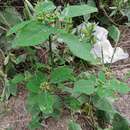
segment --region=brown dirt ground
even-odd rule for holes
[[[129,72],[130,72],[130,56],[128,59],[121,61],[118,62],[114,64],[113,65],[112,67],[113,71],[117,77],[118,79],[123,80],[124,80],[125,75]],[[126,95],[119,96],[119,98],[115,103],[115,105],[122,114],[124,116],[128,119],[130,119],[130,94],[126,94]],[[126,27],[122,27],[120,28],[121,32],[121,37],[119,45],[121,47],[129,53],[129,57],[130,55],[130,28]],[[127,82],[130,87],[130,77],[129,79],[124,82]]]
[[[11,127],[12,129],[13,130],[27,130],[26,126],[30,120],[31,119],[29,113],[28,115],[26,109],[25,104],[27,103],[25,103],[27,95],[27,91],[22,87],[20,87],[19,90],[20,90],[17,96],[18,97],[11,97],[10,100],[5,103],[0,103],[0,130],[6,130],[6,129]],[[67,130],[67,127],[69,115],[65,114],[57,121],[52,120],[54,119],[49,119],[45,125],[44,126],[46,127],[45,130]],[[130,119],[130,94],[126,94],[128,95],[123,95],[119,97],[119,98],[115,103],[115,105],[122,114],[129,119]],[[122,61],[117,62],[117,63],[112,65],[113,72],[116,74],[119,79],[123,79],[123,78],[128,71],[130,71],[130,57],[129,59]],[[120,46],[124,48],[129,54],[130,56],[130,28],[125,27],[121,27],[122,35],[119,45]],[[90,130],[87,128],[89,127],[84,125],[87,125],[83,123],[85,121],[80,121],[81,123],[84,128],[83,130]],[[127,81],[126,81],[130,86],[130,79]]]

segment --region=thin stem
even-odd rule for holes
[[[4,79],[2,80],[3,84],[2,82],[4,88],[3,89],[2,93],[0,97],[0,101],[4,101],[5,97],[6,90],[7,88],[6,84],[7,80],[7,75],[5,75],[2,71],[2,75]]]
[[[5,28],[1,26],[0,26],[0,30],[1,29],[7,32],[9,30]]]
[[[101,45],[101,49],[102,57],[102,63],[104,66],[104,56],[103,47]]]
[[[113,52],[113,53],[109,67],[110,70],[112,63],[112,62],[114,58],[114,54],[115,55],[118,43],[117,41]]]
[[[51,34],[49,37],[49,49],[51,61],[51,66],[55,65],[54,64],[53,57],[52,47],[52,43]]]

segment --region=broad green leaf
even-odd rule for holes
[[[93,100],[93,104],[97,109],[110,113],[115,113],[116,112],[112,105],[109,101],[109,100],[105,98],[101,98],[98,96],[94,96],[92,100]]]
[[[119,114],[117,112],[114,116],[113,123],[112,121],[113,129],[114,130],[129,130],[129,125],[126,119]]]
[[[36,21],[32,21],[32,22],[26,25],[26,27],[22,28],[17,34],[13,44],[13,47],[17,47],[18,45],[18,47],[23,46],[23,47],[28,46],[33,46],[43,43],[48,39],[49,35],[56,32],[55,28],[51,27],[48,26]]]
[[[27,84],[28,91],[29,89],[31,92],[38,93],[39,92],[41,83],[44,83],[46,80],[45,74],[44,76],[41,72],[39,72],[35,74],[32,78]]]
[[[110,88],[107,86],[103,85],[102,87],[98,87],[96,91],[96,92],[99,96],[103,98],[108,97],[114,97],[115,92]]]
[[[76,82],[75,82],[73,90],[74,94],[75,93],[83,94],[81,93],[85,94],[90,95],[94,93],[95,92],[95,88],[94,85],[95,87],[95,82],[94,82],[91,80],[86,80],[82,79],[80,80]]]
[[[92,63],[95,64],[96,64],[96,61],[92,54],[90,53],[91,49],[91,45],[89,43],[81,42],[79,41],[78,37],[74,36],[75,35],[65,33],[61,33],[60,35],[59,33],[59,36],[63,41],[64,42],[68,45],[68,47],[73,54],[74,55],[82,59]]]
[[[73,78],[73,73],[72,75],[73,71],[73,70],[66,66],[61,66],[63,67],[59,67],[55,69],[51,72],[51,82],[54,83],[58,83],[70,80]]]
[[[113,120],[113,114],[100,110],[96,109],[96,113],[95,111],[96,118],[100,120],[102,125],[103,121],[105,125],[105,123],[110,123],[111,121],[112,118]]]
[[[70,121],[68,126],[68,130],[82,130],[82,129],[79,124],[78,124],[75,122],[71,120]]]
[[[3,34],[2,34],[2,32],[1,32],[2,35],[1,35],[1,37],[0,37],[0,47],[3,51],[9,51],[11,49],[11,45],[14,38],[13,37],[6,37],[3,31]],[[1,29],[0,29],[1,30]],[[3,34],[4,34],[4,35]]]
[[[25,62],[27,55],[28,54],[23,54],[19,56],[18,56],[16,60],[16,64],[18,64],[22,62]]]
[[[7,32],[7,36],[8,36],[19,31],[20,30],[24,27],[31,22],[30,20],[28,21],[24,21],[18,24],[13,27]]]
[[[8,88],[6,88],[7,91],[5,93],[8,94],[6,95],[7,97],[11,95],[16,96],[17,95],[17,87],[16,84],[12,84],[11,82],[10,85],[8,86]],[[7,96],[7,95],[9,95]],[[8,99],[8,98],[7,99]]]
[[[128,93],[129,91],[130,93],[130,89],[126,83],[120,82],[121,83],[117,84],[117,88],[119,93],[124,94]]]
[[[88,95],[85,95],[83,94],[78,97],[78,102],[79,100],[80,104],[86,104],[84,103],[89,102],[90,98],[89,99]]]
[[[115,92],[118,92],[122,94],[128,93],[130,90],[130,89],[127,84],[119,81],[115,79],[111,79],[113,80],[109,80],[111,81],[107,84],[109,88],[113,89]]]
[[[97,8],[89,5],[84,5],[86,4],[82,5],[76,5],[68,6],[65,8],[64,9],[62,12],[61,16],[60,17],[66,18],[67,16],[67,18],[80,16],[90,14],[96,12],[97,12]]]
[[[33,93],[29,93],[27,97],[27,101],[26,106],[28,112],[34,116],[40,115],[38,114],[41,112],[39,107],[37,107],[38,105],[38,99],[39,101],[38,97],[39,99],[39,94]]]
[[[98,74],[98,78],[100,81],[105,82],[106,78],[105,73],[102,71],[101,70]]]
[[[0,23],[1,23],[9,27],[11,27],[21,22],[22,20],[21,16],[20,15],[15,9],[16,8],[10,7],[6,8],[5,10],[1,11],[0,12]]]
[[[35,7],[35,14],[38,15],[42,15],[43,13],[52,11],[57,7],[52,3],[54,2],[48,1],[41,1],[43,2],[38,2]]]
[[[5,99],[6,100],[8,100],[8,99],[11,95],[16,96],[17,92],[17,88],[15,84],[12,84],[7,78],[4,83],[4,87],[5,87],[4,93],[2,93],[1,97],[0,95],[2,101],[3,100]]]
[[[63,100],[65,100],[65,106],[66,104],[68,108],[69,108],[73,111],[79,110],[81,106],[80,102],[75,98],[73,97],[67,97]]]
[[[54,103],[53,107],[55,110],[59,110],[60,111],[61,110],[63,105],[62,98],[60,96],[54,95],[53,97]]]
[[[42,112],[46,114],[49,114],[53,112],[54,98],[50,93],[46,92],[42,93],[39,95],[39,100],[38,101],[39,107]]]
[[[37,116],[32,116],[32,118],[31,123],[30,121],[28,126],[29,130],[36,130],[36,129],[41,127],[41,125],[39,121],[41,119]]]
[[[63,99],[62,101],[61,97],[54,95],[53,96],[53,101],[54,103],[53,108],[53,112],[49,114],[46,114],[47,117],[51,117],[57,119],[59,119],[61,115],[61,113],[63,106]]]
[[[32,105],[33,107],[33,105],[37,104],[38,100],[38,94],[34,93],[29,93],[27,97],[27,104]]]
[[[19,74],[15,75],[13,79],[11,81],[12,84],[16,84],[22,82],[24,79],[24,75],[22,74]]]
[[[120,30],[115,26],[113,25],[108,28],[109,34],[110,37],[117,43],[119,41],[120,37]]]

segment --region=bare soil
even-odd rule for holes
[[[125,60],[117,62],[118,63],[113,64],[113,71],[117,77],[119,79],[124,81],[124,78],[127,73],[130,72],[130,28],[126,27],[125,28],[124,26],[120,28],[121,32],[121,37],[119,45],[121,47],[129,53],[129,58]],[[123,116],[130,120],[130,93],[129,93],[125,95],[120,95],[118,100],[115,102],[115,106],[118,108],[119,112],[121,112]],[[125,80],[126,84],[127,82],[130,88],[130,78],[128,78],[129,79]]]

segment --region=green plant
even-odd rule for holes
[[[26,71],[13,77],[9,81],[14,87],[19,83],[24,82],[29,92],[27,103],[28,112],[32,113],[32,120],[29,125],[29,128],[32,130],[41,127],[41,121],[49,117],[58,117],[61,111],[64,107],[68,108],[71,114],[71,120],[68,129],[71,130],[81,130],[81,128],[76,122],[74,117],[75,113],[79,111],[92,119],[91,124],[94,129],[103,128],[103,126],[94,119],[97,118],[101,118],[105,122],[113,126],[112,130],[117,130],[125,128],[125,130],[128,130],[128,124],[127,120],[122,117],[116,110],[112,105],[111,100],[115,98],[115,93],[126,93],[130,90],[126,84],[119,81],[114,77],[112,76],[110,72],[106,70],[100,71],[97,75],[93,73],[87,73],[81,70],[79,71],[83,73],[77,74],[74,70],[74,66],[66,65],[65,62],[57,65],[55,61],[55,53],[53,49],[53,44],[64,45],[66,50],[69,56],[74,57],[78,57],[84,66],[89,64],[85,64],[89,62],[95,66],[97,62],[90,52],[92,43],[90,43],[95,41],[90,38],[91,34],[87,36],[88,32],[84,32],[86,38],[79,40],[80,35],[75,35],[71,33],[73,28],[73,20],[72,18],[97,12],[97,8],[87,5],[80,5],[68,6],[63,9],[58,8],[50,1],[46,1],[38,2],[34,8],[27,0],[25,2],[28,15],[28,20],[22,22],[16,25],[8,31],[7,36],[11,36],[15,37],[12,43],[12,48],[23,48],[27,50],[27,52],[32,54],[28,58],[24,57],[18,59],[17,62],[22,61],[26,59],[32,62],[32,68],[30,68]],[[39,63],[37,59],[32,59],[36,57],[35,56],[34,50],[37,48],[43,48],[43,47],[47,49],[49,53],[49,61],[48,65]],[[64,61],[64,52],[62,57],[58,56]],[[93,33],[91,27],[89,33]],[[120,37],[116,37],[116,42]],[[64,42],[67,46],[67,47],[63,44]],[[70,55],[72,51],[73,56]],[[121,120],[120,126],[118,125]]]
[[[1,72],[0,76],[3,84],[3,91],[1,96],[1,100],[7,99],[11,96],[9,95],[14,95],[15,97],[17,89],[16,88],[16,84],[14,85],[12,85],[11,80],[13,79],[7,79],[9,78],[8,75],[18,75],[15,72],[15,59],[16,59],[15,55],[11,52],[11,43],[14,37],[15,36],[7,37],[6,38],[6,34],[9,29],[15,25],[21,22],[22,22],[22,18],[20,14],[16,11],[14,7],[6,7],[5,9],[1,10],[0,11],[0,47],[1,59],[0,57],[1,63],[0,72]],[[9,16],[11,15],[12,17]]]

